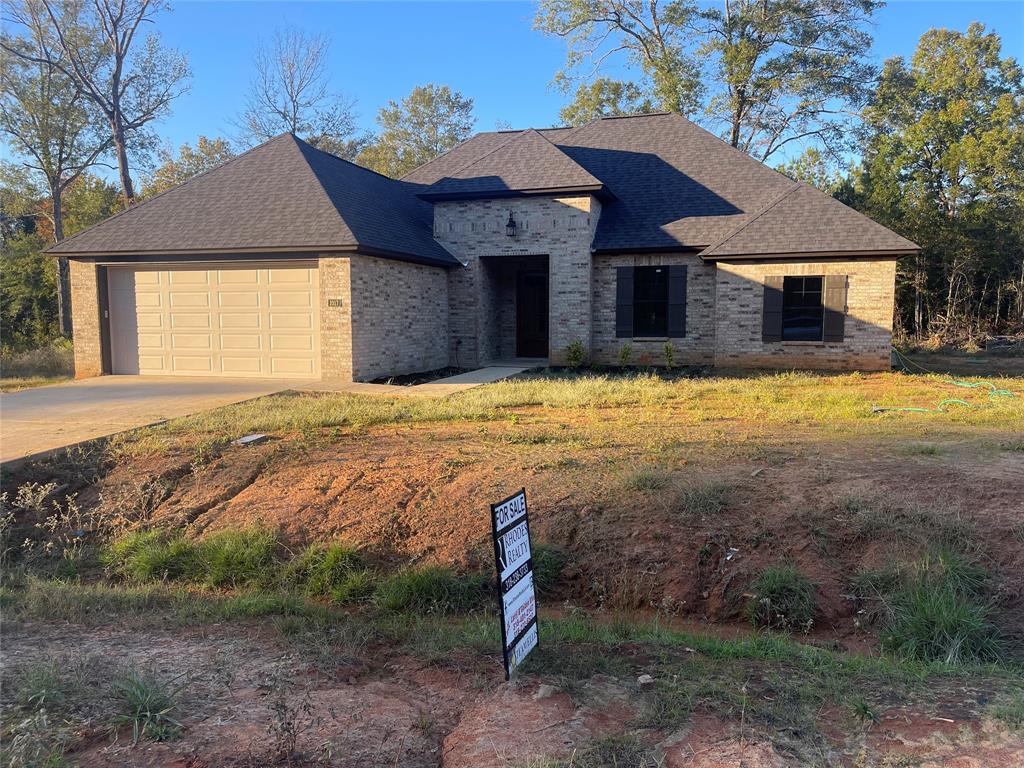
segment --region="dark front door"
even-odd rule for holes
[[[548,356],[548,276],[546,271],[522,271],[517,274],[516,311],[516,356],[521,357],[533,357],[542,358]]]

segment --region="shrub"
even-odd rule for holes
[[[632,356],[632,346],[626,342],[619,348],[618,357],[619,366],[625,367],[629,366]]]
[[[330,594],[343,585],[350,575],[363,566],[363,558],[355,548],[335,543],[324,546],[317,544],[310,545],[298,556],[289,562],[284,570],[282,578],[285,585],[300,589],[308,595],[325,595]]]
[[[58,339],[46,346],[26,351],[9,353],[5,351],[0,357],[0,369],[3,377],[17,378],[74,376],[73,347],[71,341],[66,339]]]
[[[675,357],[675,352],[673,344],[667,341],[664,345],[663,350],[665,365],[666,369],[671,371],[674,367]]]
[[[566,349],[566,359],[568,367],[574,369],[580,367],[584,362],[586,358],[586,350],[582,341],[578,339],[571,342]]]
[[[410,567],[403,569],[379,582],[374,594],[374,603],[383,610],[397,612],[402,611],[416,613],[444,613],[469,611],[481,606],[486,594],[487,579],[481,575],[458,576],[448,569],[434,566],[420,568]]]
[[[807,578],[794,568],[787,566],[775,566],[762,570],[752,585],[753,596],[748,605],[747,611],[748,617],[753,624],[760,626],[808,631],[813,624],[815,605],[813,587]]]
[[[904,658],[922,661],[939,661],[951,664],[997,661],[1003,653],[1003,645],[997,628],[991,620],[992,606],[986,595],[986,575],[981,568],[956,553],[938,552],[928,556],[912,567],[892,593],[886,597],[889,615],[880,635],[882,646]]]
[[[112,691],[122,710],[113,720],[114,727],[132,725],[134,745],[144,737],[156,741],[166,741],[180,737],[182,725],[169,714],[177,707],[177,697],[183,687],[171,688],[169,684],[148,673],[132,670],[112,681]]]

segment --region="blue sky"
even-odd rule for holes
[[[402,98],[416,85],[431,82],[449,85],[475,100],[478,129],[493,129],[499,119],[518,127],[553,125],[566,98],[550,86],[551,78],[564,62],[564,43],[532,30],[533,3],[525,2],[180,2],[159,18],[159,29],[166,43],[187,52],[194,73],[190,92],[175,103],[172,116],[156,127],[160,136],[174,147],[202,136],[236,135],[232,121],[242,107],[252,72],[252,58],[260,37],[285,24],[329,34],[333,41],[330,64],[332,86],[357,100],[361,126],[371,129],[378,108],[388,100]],[[1005,52],[1024,61],[1024,2],[932,2],[892,2],[877,15],[872,57],[879,62],[895,54],[910,55],[920,35],[934,25],[963,30],[974,19],[1001,33]]]

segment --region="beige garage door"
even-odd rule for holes
[[[216,265],[206,264],[167,268],[109,267],[108,271],[112,372],[121,374],[317,378],[319,374],[318,272],[315,265]]]

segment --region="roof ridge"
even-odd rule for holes
[[[480,156],[470,160],[463,164],[450,169],[449,173],[441,178],[452,178],[452,174],[459,172],[467,168],[485,158],[491,155],[508,144],[523,133],[530,129],[523,129],[522,131],[511,133],[506,140],[502,142],[492,149]],[[434,184],[442,179],[438,179]]]
[[[305,153],[304,147],[315,151],[321,151],[297,137],[293,137],[296,141],[295,145],[306,168],[314,180],[322,195],[326,200],[330,210],[334,211],[338,221],[352,236],[358,245],[360,240],[358,235],[345,219],[342,213],[326,188],[323,181],[311,164]],[[323,151],[322,153],[340,160],[342,159]]]
[[[47,252],[52,248],[66,243],[90,231],[99,226],[138,209],[151,202],[173,191],[178,190],[199,179],[215,171],[225,167],[239,160],[257,150],[267,146],[288,136],[299,142],[299,138],[290,132],[284,132],[233,157],[225,162],[194,175],[187,179],[142,201],[91,225],[45,248],[43,252]]]
[[[758,220],[775,207],[791,194],[801,187],[801,183],[797,181],[791,180],[792,184],[773,199],[763,208],[756,214],[748,220],[730,232],[718,241],[704,248],[698,255],[714,250],[730,240]]]
[[[783,173],[768,165],[763,161],[756,158],[752,155],[739,148],[734,146],[724,139],[690,119],[677,112],[671,111],[663,114],[680,119],[700,132],[720,143],[733,152],[761,167],[791,182],[796,181]]]
[[[428,166],[453,152],[474,139],[481,136],[494,134],[497,135],[504,133],[509,133],[514,134],[526,129],[521,129],[518,131],[514,130],[506,131],[482,131],[473,134],[452,147],[424,163],[412,169],[397,180],[401,181],[415,172]]]

